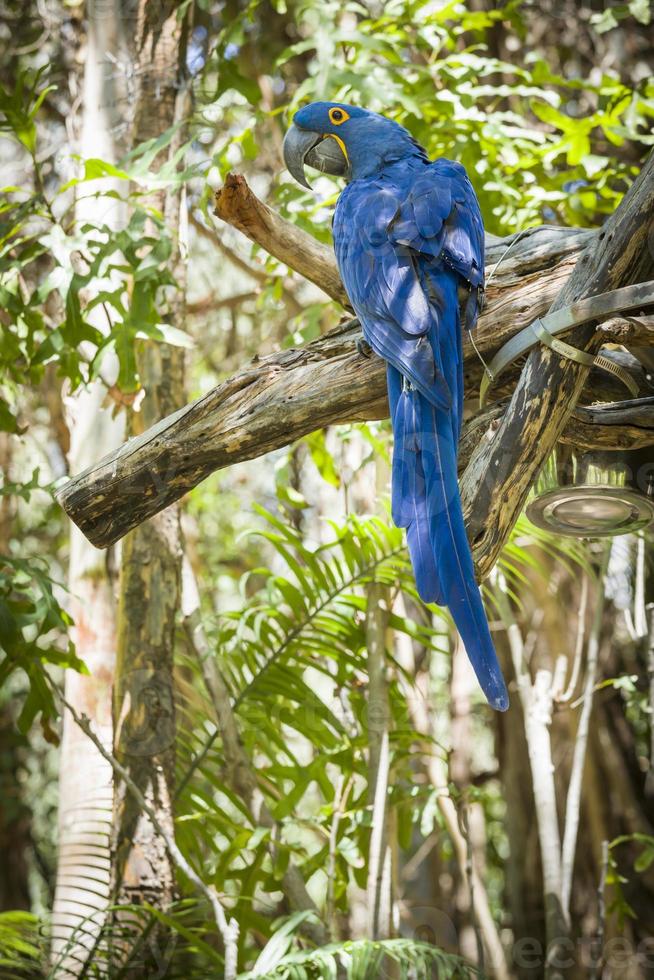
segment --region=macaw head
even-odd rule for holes
[[[403,126],[372,111],[342,103],[314,102],[296,112],[283,144],[284,159],[288,170],[301,185],[309,187],[304,171],[305,165],[335,176],[342,176],[349,180],[370,176],[390,163],[411,155],[427,160],[425,152]]]

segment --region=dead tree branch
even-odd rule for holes
[[[285,351],[258,361],[194,402],[168,417],[65,484],[58,492],[58,501],[96,547],[105,547],[188,492],[215,470],[256,457],[287,444],[322,426],[384,418],[388,415],[384,362],[376,358],[367,359],[358,354],[355,343],[360,334],[356,325],[347,325],[302,348]],[[637,448],[654,443],[654,399],[643,398],[634,403],[578,409],[562,436],[565,440],[587,448]],[[465,465],[481,440],[489,441],[502,415],[502,406],[494,406],[472,419],[465,428],[460,453],[461,465]]]
[[[62,487],[58,494],[61,505],[95,545],[104,547],[172,503],[216,469],[260,455],[325,425],[386,417],[387,411],[385,368],[380,359],[359,356],[355,344],[361,332],[351,323],[297,350],[292,349],[258,360],[189,406],[162,421]],[[482,317],[477,342],[482,354],[490,356],[504,341],[549,307],[573,268],[581,247],[589,240],[587,232],[546,227],[492,246],[489,251],[489,269],[495,268],[486,311]],[[286,261],[307,251],[306,234],[290,224],[284,229],[285,243],[292,239],[289,252],[275,248]],[[335,268],[333,255],[325,248],[315,262],[323,270],[313,278],[338,296],[340,290],[328,284]],[[466,385],[477,386],[481,367],[471,347],[466,346]],[[248,214],[257,216],[265,206],[250,206]],[[265,239],[266,229],[256,228],[256,234]]]

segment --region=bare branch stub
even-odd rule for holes
[[[331,249],[280,216],[254,195],[242,175],[230,173],[226,177],[224,186],[216,192],[214,214],[240,231],[274,257],[283,262],[319,287],[330,297],[345,307],[349,307],[349,300],[340,279],[335,256]]]

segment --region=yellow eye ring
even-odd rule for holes
[[[338,126],[349,119],[350,117],[346,110],[336,107],[334,107],[329,110],[329,118],[331,123]]]

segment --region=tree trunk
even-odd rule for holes
[[[110,891],[110,858],[109,843],[113,797],[111,768],[70,717],[64,716],[60,761],[59,796],[59,850],[53,916],[52,956],[57,977],[78,976],[105,920]],[[96,550],[74,526],[71,530],[69,581],[76,651],[90,671],[87,677],[68,670],[65,681],[65,698],[90,719],[97,734],[108,749],[112,744],[111,693],[115,663],[116,640],[114,586],[109,572],[112,555]],[[80,150],[81,156],[99,156],[111,162],[116,158],[113,135],[117,122],[117,97],[107,53],[120,50],[120,22],[116,5],[106,2],[89,4],[87,43],[83,95],[84,112]],[[100,447],[107,452],[120,443],[124,433],[123,421],[103,405],[107,388],[99,381],[68,400],[67,410],[71,441],[69,461],[73,474],[86,467]],[[124,223],[124,207],[115,200],[82,196],[75,207],[77,220],[119,227]],[[101,331],[106,325],[96,309],[88,317]],[[115,181],[105,180],[101,189],[119,189]]]
[[[114,691],[115,753],[157,815],[158,822],[173,835],[174,744],[175,730],[173,667],[175,624],[180,602],[182,547],[179,508],[173,505],[125,538],[122,556],[116,681]],[[189,108],[186,90],[177,88],[184,66],[185,26],[171,7],[144,0],[138,6],[132,38],[131,56],[140,80],[133,121],[133,144],[161,135],[175,123],[183,123]],[[121,781],[116,784],[113,842],[115,851],[114,878],[115,900],[121,904],[146,902],[165,910],[175,896],[175,874],[169,855],[159,834]],[[180,407],[184,400],[184,357],[181,349],[149,343],[138,354],[139,373],[146,394],[141,412],[131,415],[131,433],[137,434],[162,416]],[[167,231],[175,238],[171,267],[178,289],[170,301],[170,315],[177,326],[183,326],[185,293],[185,272],[177,238],[184,199],[179,192],[154,195],[149,202],[165,213]],[[181,143],[180,130],[174,139],[171,152]]]

